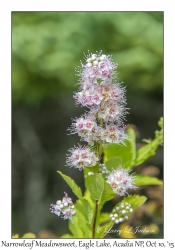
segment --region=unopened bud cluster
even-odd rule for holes
[[[128,219],[130,215],[133,211],[133,210],[130,204],[128,203],[121,203],[121,205],[116,207],[117,208],[113,209],[112,213],[110,215],[111,220],[115,222],[117,224],[122,222],[126,220],[128,220]]]
[[[102,174],[108,174],[109,172],[109,171],[106,166],[105,164],[99,164],[99,172]]]
[[[50,207],[50,211],[58,216],[60,216],[64,219],[72,219],[72,217],[75,213],[75,207],[73,203],[71,198],[70,197],[69,198],[67,193],[65,193],[65,195],[62,200],[58,200],[56,203],[56,205],[51,204]]]

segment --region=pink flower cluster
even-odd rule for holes
[[[80,170],[81,170],[85,167],[92,166],[96,165],[96,164],[99,160],[99,159],[89,148],[85,146],[83,148],[81,145],[78,147],[76,147],[69,149],[69,155],[68,153],[66,162],[68,166],[78,168]]]
[[[73,120],[72,125],[70,129],[71,133],[76,133],[80,136],[82,141],[86,141],[93,146],[95,141],[100,144],[117,143],[117,144],[124,143],[127,138],[125,131],[125,127],[122,122],[127,112],[125,106],[126,102],[125,97],[125,89],[121,85],[115,81],[116,75],[115,70],[118,66],[112,60],[111,56],[107,55],[103,55],[101,52],[96,54],[89,54],[86,58],[86,64],[82,64],[78,71],[78,75],[80,76],[80,88],[78,92],[74,94],[75,102],[90,109],[85,115]],[[80,146],[69,150],[69,154],[67,157],[67,164],[68,166],[77,168],[81,170],[85,167],[93,166],[100,160],[89,148]]]
[[[107,181],[111,186],[114,192],[121,196],[124,196],[128,189],[136,189],[136,187],[134,185],[135,177],[131,175],[129,175],[129,171],[121,167],[117,169],[112,171],[107,177]]]
[[[58,216],[62,215],[62,218],[65,219],[72,219],[72,217],[75,213],[75,209],[73,208],[75,208],[72,202],[72,199],[67,195],[69,194],[65,193],[65,197],[63,197],[62,201],[60,200],[59,199],[56,203],[56,205],[51,204],[50,207],[50,211]]]
[[[116,76],[115,71],[117,64],[113,63],[111,56],[103,55],[102,56],[101,52],[96,54],[89,54],[86,58],[86,65],[82,64],[82,66],[79,70],[80,82],[80,89],[77,93],[73,94],[77,104],[88,107],[90,110],[83,116],[74,120],[70,129],[72,133],[76,133],[80,136],[82,140],[87,142],[93,145],[94,142],[113,143],[118,143],[116,144],[124,143],[127,137],[125,131],[125,127],[122,122],[127,112],[125,106],[126,102],[125,95],[125,89],[121,85],[115,81]]]

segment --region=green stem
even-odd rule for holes
[[[92,230],[92,238],[95,238],[96,220],[97,220],[98,208],[98,204],[99,206],[98,201],[97,199],[96,201],[95,209],[94,218]],[[102,141],[101,139],[99,145],[97,142],[97,154],[99,158],[99,165],[100,163],[102,152]],[[103,127],[103,119],[100,119],[100,126]]]
[[[96,199],[95,211],[93,224],[92,233],[92,238],[95,238],[95,232],[96,224],[98,209],[98,202]]]

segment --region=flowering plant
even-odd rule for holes
[[[88,109],[85,114],[80,117],[73,120],[71,128],[69,129],[71,133],[77,133],[81,138],[81,140],[87,142],[87,146],[78,145],[71,148],[68,152],[66,162],[67,166],[76,168],[84,172],[85,190],[83,195],[81,188],[77,186],[73,179],[59,171],[58,172],[71,188],[74,193],[79,199],[73,204],[72,200],[66,192],[62,200],[58,200],[55,205],[51,204],[51,212],[65,219],[69,219],[69,229],[71,233],[61,236],[64,238],[103,238],[108,230],[113,227],[114,223],[118,224],[128,219],[132,212],[146,201],[147,197],[136,195],[129,195],[129,192],[136,189],[140,185],[161,185],[162,181],[154,177],[143,176],[132,173],[132,168],[141,164],[154,154],[156,149],[163,141],[163,118],[159,120],[160,131],[156,131],[155,140],[146,140],[147,144],[136,151],[135,133],[133,129],[125,126],[123,122],[127,113],[126,103],[125,88],[122,84],[117,82],[116,75],[117,64],[113,62],[112,57],[108,55],[103,55],[101,52],[94,54],[89,54],[85,56],[86,64],[81,63],[81,67],[77,71],[80,78],[79,82],[80,90],[73,95],[77,105],[80,104]],[[105,203],[117,196],[125,197],[112,209],[111,213],[103,213],[102,209]]]

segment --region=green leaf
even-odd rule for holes
[[[108,184],[105,180],[104,182],[104,191],[103,191],[100,203],[103,204],[107,201],[113,199],[116,195],[116,193],[114,193],[112,188],[109,183]]]
[[[120,166],[122,165],[122,158],[120,157],[114,157],[112,158],[111,158],[105,163],[107,168],[110,172],[114,169],[116,169]]]
[[[122,159],[122,164],[124,168],[130,168],[133,166],[136,155],[136,148],[135,137],[135,133],[133,129],[131,128],[129,129],[128,130],[128,138],[129,138],[125,143],[125,145],[111,144],[110,143],[106,149],[104,146],[103,150],[105,155],[105,159],[106,161],[112,158],[117,157],[121,157]]]
[[[145,202],[147,198],[144,196],[134,195],[130,195],[132,196],[128,196],[122,199],[122,201],[117,204],[113,209],[115,209],[117,207],[121,206],[121,203],[127,202],[132,205],[131,206],[133,210],[133,211],[138,207],[140,206]],[[109,217],[109,221],[107,220],[107,216],[111,215],[110,214],[106,214],[105,217],[106,223],[104,223],[101,227],[100,223],[97,226],[96,230],[97,232],[96,237],[103,238],[113,226],[115,222],[111,221],[109,216],[108,219]],[[100,219],[98,220],[100,221]]]
[[[134,176],[136,177],[135,184],[136,186],[145,185],[161,185],[163,184],[162,180],[159,179],[155,177],[150,176],[146,176],[138,175],[138,174]]]
[[[69,220],[68,225],[70,231],[75,238],[83,238],[83,236],[84,236],[82,231],[79,226],[80,222],[81,223],[78,219],[77,215],[74,215],[73,217],[73,221]]]
[[[91,206],[93,210],[95,207],[95,200],[92,198],[88,189],[87,190],[86,188],[85,193],[83,198],[87,200]]]
[[[134,167],[135,166],[139,165],[146,161],[150,157],[155,155],[155,152],[160,143],[158,139],[153,139],[155,140],[151,141],[146,145],[142,147],[137,151],[136,158],[134,163]]]
[[[90,182],[91,182],[92,176],[88,176],[88,173],[91,172],[95,173],[99,173],[99,164],[95,165],[97,166],[87,167],[84,168],[84,173],[85,187],[87,188]]]
[[[87,219],[90,224],[92,223],[93,215],[93,210],[90,204],[86,199],[83,199],[81,200],[83,205],[86,212]]]
[[[110,214],[108,213],[101,213],[99,219],[99,225],[102,226],[102,224],[106,224],[110,219]]]
[[[75,205],[76,215],[77,219],[78,217],[78,222],[77,227],[78,225],[83,233],[83,237],[86,238],[90,238],[92,235],[92,225],[91,225],[93,217],[93,208],[92,210],[91,206],[87,200],[88,199],[83,198],[78,200],[77,201]]]
[[[61,238],[74,238],[73,235],[69,234],[65,234],[60,237]]]
[[[109,219],[105,224],[101,226],[97,226],[96,228],[96,232],[95,237],[98,238],[104,238],[104,237],[112,227],[114,224],[114,222]]]
[[[155,152],[159,145],[162,145],[163,141],[163,118],[160,118],[158,125],[161,127],[160,131],[155,131],[155,139],[153,140],[142,140],[144,141],[148,143],[148,144],[142,147],[138,150],[136,154],[136,158],[134,164],[134,166],[140,165],[141,164],[147,160],[150,157],[156,154],[155,153]]]
[[[133,210],[134,210],[138,207],[142,205],[147,199],[145,196],[133,195],[129,195],[131,196],[128,196],[124,198],[123,199],[120,203],[118,203],[116,207],[122,203],[125,202],[129,202],[127,203],[131,204]]]
[[[86,222],[90,224],[91,224],[93,216],[93,210],[90,204],[87,200],[88,199],[83,198],[81,199],[80,199],[76,202],[75,207],[77,212],[78,210],[77,216]]]
[[[78,186],[73,179],[72,179],[68,176],[64,175],[61,171],[57,171],[67,183],[70,187],[74,193],[78,198],[82,198],[82,192],[80,187],[78,187]]]
[[[92,198],[95,200],[100,200],[102,196],[104,189],[104,180],[101,174],[95,174],[92,176],[88,176],[91,177],[91,181],[88,186],[88,188]]]

